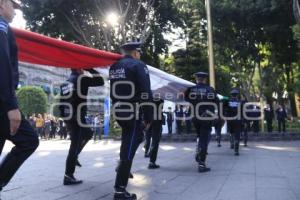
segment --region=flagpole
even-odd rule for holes
[[[214,59],[213,42],[212,25],[211,14],[211,10],[210,1],[212,0],[205,0],[206,9],[207,15],[207,22],[208,40],[208,52],[209,66],[209,70],[210,86],[215,88],[215,72]]]

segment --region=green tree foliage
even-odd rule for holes
[[[294,96],[295,82],[296,77],[295,73],[298,69],[296,64],[298,48],[294,39],[292,26],[295,24],[293,13],[292,1],[270,0],[259,0],[255,1],[249,0],[230,1],[224,0],[213,1],[214,34],[216,46],[215,47],[218,56],[217,63],[220,62],[230,68],[230,74],[232,77],[232,82],[241,87],[248,97],[264,97],[267,101],[272,102],[272,97],[274,93],[278,95],[278,101],[281,103],[284,91],[288,91],[288,96],[291,103],[293,114],[295,114]],[[257,80],[256,74],[260,77]]]
[[[176,52],[173,52],[172,59],[168,58],[165,63],[169,71],[172,72],[178,76],[183,78],[194,82],[194,78],[193,74],[200,71],[208,72],[208,65],[207,42],[207,31],[206,27],[207,25],[205,8],[204,1],[200,1],[196,0],[190,1],[177,0],[178,9],[182,20],[183,20],[182,27],[181,27],[184,31],[184,35],[182,36],[186,42],[186,48],[177,50]],[[219,93],[225,94],[229,92],[230,88],[230,77],[228,74],[228,68],[220,63],[216,63],[216,88]],[[173,66],[173,69],[169,66]]]
[[[46,113],[47,109],[47,106],[48,102],[46,93],[40,88],[38,87],[28,86],[27,86],[20,88],[17,92],[17,100],[18,98],[19,107],[23,114],[27,116],[36,113],[36,114],[41,113]]]
[[[153,18],[154,9],[153,8],[154,0],[141,0],[137,2],[133,0],[114,0],[110,1],[104,0],[79,0],[75,1],[69,0],[45,0],[41,1],[37,0],[23,0],[25,17],[31,30],[51,36],[97,48],[108,50],[118,50],[118,45],[125,42],[127,40],[139,39],[143,41],[147,38],[150,32],[149,26]],[[118,22],[117,24],[112,24],[116,19],[113,18],[117,18]],[[114,17],[108,17],[113,13],[114,13]]]
[[[59,108],[60,102],[60,96],[58,95],[54,97],[52,101],[54,102],[50,105],[50,112],[51,112],[50,114],[54,116],[59,118],[60,116],[61,118],[61,113]]]
[[[169,30],[172,25],[181,22],[176,15],[176,10],[173,1],[167,0],[113,0],[109,1],[105,0],[79,0],[75,1],[69,0],[22,0],[24,13],[30,30],[57,38],[96,48],[117,52],[119,51],[119,46],[124,43],[131,40],[139,40],[145,42],[145,53],[144,58],[156,67],[159,63],[158,54],[167,52],[168,42],[162,35],[165,31]],[[119,20],[117,24],[110,24],[112,19],[108,19],[108,16],[113,12]]]
[[[168,48],[171,43],[164,35],[165,33],[172,32],[172,29],[182,26],[182,21],[173,0],[156,0],[153,6],[155,11],[154,13],[154,17],[151,23],[151,32],[145,43],[144,48],[145,52],[142,56],[142,60],[148,64],[161,69],[161,60],[159,55],[165,55],[169,53],[169,49]]]

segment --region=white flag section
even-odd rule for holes
[[[154,94],[160,94],[162,98],[162,99],[173,102],[183,102],[183,94],[186,90],[187,88],[195,85],[196,84],[191,82],[170,74],[161,70],[148,65],[149,72],[150,74],[151,84],[151,88]],[[108,79],[109,75],[109,69],[107,68],[100,68],[98,69],[97,69],[101,75]],[[221,100],[225,98],[225,99],[228,98],[219,94],[218,93],[217,97]]]
[[[151,66],[148,66],[151,82],[151,88],[154,94],[156,95],[160,95],[162,99],[173,102],[182,102],[183,100],[183,94],[188,87],[195,85],[195,84],[191,82],[175,76],[167,73],[159,69],[155,68]],[[105,68],[106,69],[100,68],[96,69],[106,78],[110,77],[109,76],[109,69]]]
[[[183,95],[187,88],[195,85],[195,84],[191,82],[175,76],[167,73],[154,67],[148,66],[150,73],[151,84],[151,88],[154,94],[161,94],[161,97],[165,100],[175,102],[182,102],[183,100]]]

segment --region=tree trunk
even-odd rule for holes
[[[289,100],[291,109],[291,113],[293,117],[297,117],[297,108],[295,98],[295,93],[293,92],[289,92],[288,95]]]
[[[285,70],[287,78],[287,85],[288,97],[290,104],[291,109],[291,113],[293,117],[297,117],[297,111],[295,99],[295,92],[293,90],[293,81],[291,75],[291,66],[289,65],[290,66],[286,66]]]

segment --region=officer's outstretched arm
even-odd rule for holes
[[[7,112],[8,111],[13,110],[18,108],[17,101],[15,93],[15,88],[14,90],[13,85],[12,80],[13,82],[12,74],[9,57],[10,53],[9,54],[8,36],[7,38],[8,27],[1,23],[0,26],[0,98],[1,104],[3,104]]]
[[[91,73],[92,75],[92,77],[84,77],[83,80],[88,87],[93,87],[102,86],[104,85],[104,81],[99,72],[94,69],[88,69],[87,71]]]

